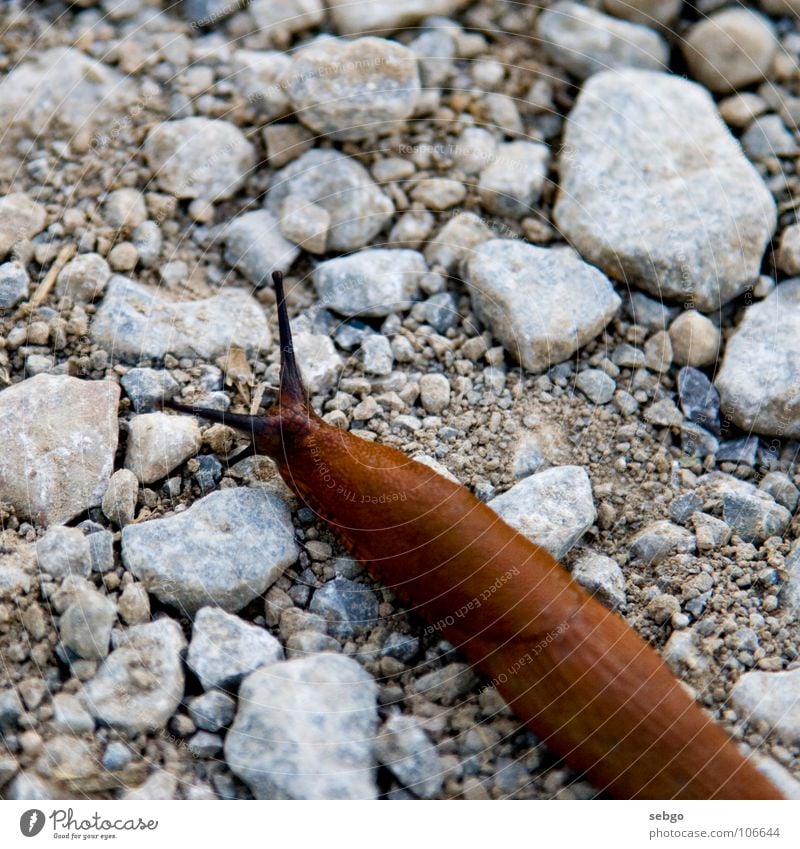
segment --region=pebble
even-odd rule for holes
[[[420,402],[427,413],[434,415],[438,415],[444,411],[450,402],[450,383],[445,375],[436,373],[423,375],[419,380]]]
[[[279,641],[268,632],[216,607],[202,607],[195,617],[186,663],[198,678],[205,690],[212,691],[216,688],[233,689],[249,674],[260,667],[269,665],[283,659],[283,650]]]
[[[97,151],[102,152],[108,140],[102,130],[117,120],[121,120],[125,107],[132,103],[136,96],[137,88],[132,81],[102,62],[95,60],[82,51],[71,47],[60,46],[41,51],[32,59],[16,63],[0,83],[0,129],[7,130],[11,125],[28,130],[34,137],[47,132],[51,138],[71,139],[77,131],[96,128],[100,131],[95,138]]]
[[[150,484],[165,477],[187,459],[198,452],[201,445],[200,429],[195,419],[188,416],[176,416],[158,412],[137,415],[130,421],[125,459],[125,468],[132,470],[141,484]]]
[[[103,216],[107,224],[116,230],[128,232],[133,230],[147,219],[147,211],[144,197],[139,190],[131,187],[125,187],[110,192],[103,203]]]
[[[273,0],[251,0],[248,9],[260,32],[269,42],[282,46],[287,44],[292,36],[305,31],[322,23],[325,15],[325,7],[322,0],[282,0],[278,3]]]
[[[213,490],[222,478],[223,474],[223,468],[221,462],[213,455],[201,455],[196,458],[198,468],[194,475],[195,480],[200,488],[202,493],[205,494]]]
[[[194,757],[208,759],[212,758],[222,750],[223,746],[223,740],[219,735],[211,733],[207,731],[199,731],[191,737],[187,743],[187,747]]]
[[[467,0],[391,0],[391,2],[376,2],[353,4],[352,0],[329,0],[328,4],[336,31],[343,35],[354,35],[365,33],[385,34],[401,28],[412,27],[424,19],[433,16],[448,16],[456,12],[467,4]]]
[[[413,114],[421,88],[416,57],[408,48],[397,42],[371,36],[352,40],[324,36],[314,40],[294,54],[286,79],[287,92],[298,119],[314,133],[339,141],[364,140],[395,132],[399,124]]]
[[[145,584],[147,590],[161,600],[191,614],[210,603],[231,611],[238,610],[266,590],[298,556],[289,509],[285,502],[265,487],[221,489],[202,498],[185,511],[169,517],[126,526],[122,532],[122,558],[126,567]]]
[[[101,508],[107,519],[122,528],[134,520],[135,511],[139,485],[138,480],[134,474],[128,469],[120,469],[111,476],[108,486],[102,498]]]
[[[42,801],[49,801],[56,798],[55,791],[41,778],[31,772],[18,772],[4,790],[4,799],[11,800]]]
[[[586,369],[578,374],[576,381],[577,388],[581,391],[593,402],[600,405],[608,403],[611,400],[616,389],[616,384],[613,378],[600,369]]]
[[[110,381],[86,381],[64,375],[40,374],[8,387],[0,393],[0,485],[4,501],[14,506],[20,518],[25,517],[37,524],[44,525],[68,521],[91,507],[98,506],[111,476],[117,444],[119,387]]]
[[[561,188],[554,212],[556,224],[584,258],[613,276],[631,282],[655,296],[679,300],[708,312],[744,292],[758,275],[765,247],[775,229],[776,211],[772,196],[721,120],[708,92],[697,85],[675,76],[646,70],[603,71],[588,79],[567,121],[564,151],[560,160]],[[602,180],[597,178],[597,161],[604,161]],[[677,162],[693,163],[688,170],[675,167]]]
[[[381,655],[385,657],[390,657],[404,663],[408,663],[413,660],[419,651],[419,638],[408,634],[402,634],[396,631],[392,631],[388,635],[381,650]]]
[[[284,200],[291,195],[317,205],[326,210],[330,216],[330,227],[327,233],[327,250],[332,251],[351,251],[364,247],[382,230],[394,213],[394,204],[378,187],[360,163],[333,149],[316,149],[308,151],[275,174],[267,196],[266,206],[275,216],[279,216]]]
[[[330,214],[323,207],[307,201],[303,198],[290,195],[284,200],[281,210],[280,221],[281,234],[288,240],[296,244],[308,252],[315,254],[322,254],[326,253],[327,235],[330,225]]]
[[[425,258],[431,267],[440,265],[445,272],[457,271],[462,261],[470,257],[475,247],[493,238],[493,232],[480,217],[470,212],[457,212],[442,227],[435,237],[429,241],[424,253]]]
[[[92,717],[75,695],[63,692],[54,694],[52,699],[53,713],[53,719],[61,730],[77,734],[88,733],[94,731],[95,724]]]
[[[498,145],[494,135],[486,129],[479,127],[466,127],[459,135],[452,152],[453,164],[466,176],[476,175],[490,165],[494,161]]]
[[[743,7],[735,7],[716,12],[692,26],[682,43],[683,51],[692,76],[714,92],[724,94],[764,80],[778,48],[778,43],[772,23],[762,15]]]
[[[446,292],[441,292],[414,306],[413,317],[431,326],[440,334],[445,334],[447,330],[457,325],[459,321],[458,299],[454,293]],[[422,288],[425,284],[426,276],[420,280]]]
[[[466,196],[466,187],[457,179],[441,178],[426,178],[419,181],[411,192],[412,199],[420,203],[428,209],[436,211],[442,211],[462,203]]]
[[[99,722],[121,730],[132,736],[142,733],[151,733],[165,726],[182,701],[184,692],[184,675],[181,663],[181,652],[187,644],[178,623],[168,618],[162,618],[153,622],[136,626],[119,633],[113,650],[83,690],[82,698],[88,710]]]
[[[410,249],[369,248],[346,256],[336,258],[320,263],[313,272],[313,282],[321,303],[326,307],[346,316],[378,317],[408,310],[419,293],[420,278],[427,272],[427,265],[421,253]]]
[[[148,164],[162,189],[180,199],[193,198],[215,201],[232,197],[243,184],[255,163],[255,152],[253,146],[236,126],[224,120],[214,120],[203,117],[188,117],[159,123],[149,131],[143,149]]]
[[[614,16],[628,20],[653,26],[657,24],[668,25],[674,22],[680,12],[682,5],[682,0],[603,0],[603,6]]]
[[[173,301],[163,298],[154,290],[122,276],[113,276],[109,282],[105,297],[90,326],[90,335],[95,342],[109,352],[114,361],[137,363],[140,359],[162,360],[168,355],[213,361],[227,352],[231,346],[238,346],[250,355],[269,348],[271,338],[265,314],[257,301],[241,289],[226,287],[210,298],[191,301]]]
[[[379,604],[375,593],[362,584],[355,582],[343,577],[336,577],[315,591],[309,607],[310,611],[324,617],[328,624],[328,632],[335,637],[351,637],[359,633],[371,630],[377,624]]]
[[[198,727],[207,731],[214,732],[226,727],[233,721],[236,710],[236,702],[231,696],[220,690],[209,690],[209,691],[188,701],[189,715]],[[237,632],[232,628],[235,637]],[[274,662],[271,659],[268,663]]]
[[[129,625],[138,625],[150,620],[151,609],[149,596],[143,584],[137,582],[128,584],[120,594],[117,606],[120,617]]]
[[[267,155],[267,161],[271,168],[281,168],[308,150],[313,146],[313,135],[300,124],[280,123],[273,123],[266,126],[262,132]]]
[[[56,293],[60,296],[68,296],[76,302],[90,302],[102,296],[111,274],[108,262],[97,253],[85,253],[77,256],[65,265],[57,277],[56,286]]]
[[[307,391],[311,394],[326,394],[335,386],[344,364],[332,341],[328,336],[303,332],[294,332],[293,337],[293,343],[302,379]]]
[[[589,476],[581,466],[558,466],[530,475],[488,503],[505,521],[533,542],[548,551],[560,561],[595,521],[596,515]]]
[[[179,385],[168,370],[147,368],[131,368],[121,377],[120,382],[137,413],[149,413],[154,411],[163,400],[171,398],[178,393]]]
[[[718,462],[729,462],[738,464],[742,464],[754,467],[756,463],[756,456],[758,449],[758,437],[754,436],[749,436],[730,440],[721,443],[716,453]]]
[[[22,241],[31,239],[44,229],[47,218],[46,210],[44,206],[32,200],[24,193],[18,192],[6,195],[0,198],[0,258],[4,257],[15,245]],[[0,101],[0,121],[2,118],[2,110],[5,103]],[[0,90],[4,89],[4,84],[0,83]]]
[[[688,522],[692,515],[703,509],[704,502],[702,498],[694,492],[690,491],[677,496],[671,502],[669,508],[669,514],[671,519],[678,524],[684,525]]]
[[[669,335],[672,345],[673,361],[680,366],[691,366],[695,368],[702,368],[715,365],[721,354],[722,348],[720,331],[710,319],[695,310],[685,310],[680,313],[669,327]]]
[[[378,724],[376,705],[377,689],[375,682],[353,659],[334,654],[321,654],[311,657],[292,660],[260,669],[250,674],[241,685],[236,719],[225,740],[225,759],[232,771],[247,784],[257,799],[374,799],[376,794],[372,748]]]
[[[664,398],[648,406],[644,411],[643,416],[644,420],[656,426],[663,427],[679,428],[683,421],[683,417],[680,411],[672,400],[668,398]]]
[[[659,34],[648,27],[620,20],[574,2],[558,2],[542,11],[537,20],[537,36],[546,54],[555,62],[565,68],[574,76],[582,80],[603,69],[628,67],[656,70],[667,68],[669,61],[669,47]]]
[[[72,575],[89,576],[91,572],[91,556],[89,538],[78,528],[59,526],[52,526],[36,544],[36,557],[41,571],[57,579]]]
[[[798,152],[798,146],[792,133],[788,130],[780,116],[770,114],[756,118],[741,137],[741,141],[744,151],[751,160],[764,160],[776,157],[784,157],[788,158],[796,156]]]
[[[730,699],[732,705],[742,719],[755,723],[762,722],[766,724],[788,743],[793,744],[800,742],[800,668],[789,671],[775,672],[748,672],[741,676],[732,689]]]
[[[378,334],[370,334],[364,338],[359,353],[365,373],[377,376],[386,376],[392,373],[394,361],[393,353],[390,341],[385,336]]]
[[[375,742],[375,755],[378,761],[386,766],[401,785],[409,790],[418,798],[429,799],[435,798],[442,789],[444,770],[440,762],[436,745],[431,741],[416,717],[396,714],[389,717],[380,729]]]
[[[92,660],[101,660],[108,655],[111,632],[116,620],[116,606],[109,598],[96,591],[78,593],[75,599],[62,614],[59,623],[59,628],[62,644],[80,658]]]
[[[291,111],[287,90],[286,75],[290,72],[291,60],[287,54],[277,51],[251,50],[240,49],[234,52],[231,62],[232,72],[226,80],[245,98],[248,106],[256,112],[261,120],[272,121],[285,115]]]
[[[687,366],[679,370],[677,383],[681,407],[687,419],[718,436],[720,432],[720,405],[719,394],[711,382],[704,373],[694,368]]]
[[[469,664],[459,662],[455,662],[425,674],[413,680],[411,685],[413,692],[431,701],[438,702],[444,705],[452,705],[462,698],[474,687],[478,680],[475,672]]]
[[[0,265],[0,310],[10,309],[28,298],[30,281],[26,269],[17,262],[9,262]]]
[[[779,504],[793,513],[796,508],[800,497],[800,493],[788,475],[779,471],[771,471],[766,474],[759,483],[758,488],[769,495]]]
[[[767,105],[763,99],[756,94],[749,92],[741,92],[725,98],[718,103],[720,114],[728,125],[737,129],[742,129],[746,127],[756,118],[765,112]]]
[[[16,726],[17,722],[24,713],[24,707],[20,698],[16,690],[8,688],[0,691],[0,730],[12,729]]]
[[[129,242],[121,242],[113,247],[108,255],[108,262],[110,267],[113,271],[120,272],[130,271],[134,269],[138,261],[138,254],[134,245]]]
[[[588,591],[596,596],[605,604],[614,610],[626,605],[625,581],[624,575],[619,565],[612,558],[596,553],[590,553],[582,557],[577,561],[572,569],[572,577]]]
[[[512,239],[493,239],[475,247],[466,263],[467,280],[476,314],[486,323],[508,351],[528,370],[539,373],[569,358],[574,352],[597,336],[615,315],[621,302],[608,279],[595,268],[585,263],[570,249],[540,248]]]
[[[671,522],[662,520],[651,523],[634,536],[630,548],[630,557],[648,565],[656,566],[668,557],[674,554],[689,554],[694,553],[696,546],[695,538],[690,531]]]
[[[478,192],[483,208],[494,214],[517,219],[531,214],[531,210],[539,201],[547,174],[550,157],[549,150],[545,145],[528,141],[513,141],[498,146],[492,161],[481,171],[478,183]]]
[[[126,801],[143,801],[156,800],[165,802],[173,799],[177,788],[177,776],[166,769],[155,769],[141,785],[124,791],[120,795],[120,799]]]
[[[132,243],[137,251],[139,262],[141,266],[148,268],[155,264],[160,255],[163,239],[160,228],[156,222],[148,220],[136,227],[132,234]]]
[[[729,542],[732,532],[730,526],[724,521],[715,517],[699,512],[695,512],[692,517],[698,551],[702,553],[708,552],[725,545]]]
[[[788,275],[796,275],[800,274],[800,224],[796,223],[785,228],[781,235],[778,253],[776,258],[778,269]]]
[[[427,238],[433,228],[435,221],[434,216],[426,210],[413,210],[400,216],[392,227],[387,241],[390,246],[395,247],[418,249]]]
[[[276,269],[286,275],[300,253],[300,249],[282,233],[279,221],[271,212],[262,209],[248,212],[235,218],[226,228],[224,236],[225,246],[224,257],[226,262],[240,271],[257,287],[271,284],[271,272]]]
[[[788,526],[792,514],[784,507],[778,504],[770,497],[763,493],[750,493],[732,491],[723,494],[723,519],[745,542],[761,543],[771,536],[781,536]]]
[[[723,360],[715,382],[720,395],[722,411],[743,431],[794,438],[800,437],[800,409],[797,405],[797,387],[800,382],[800,279],[792,279],[780,284],[765,299],[749,306],[735,333],[728,339]]]

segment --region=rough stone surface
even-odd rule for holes
[[[8,194],[0,198],[0,258],[4,257],[11,249],[15,245],[21,241],[30,239],[43,230],[46,222],[47,216],[44,206],[30,199],[26,194],[20,192]]]
[[[295,561],[297,552],[288,506],[267,488],[237,488],[217,491],[194,503],[188,510],[170,517],[126,526],[122,534],[122,557],[127,568],[146,585],[147,589],[162,601],[191,613],[210,603],[235,612],[266,590],[277,578],[283,569]]]
[[[515,141],[499,145],[490,163],[481,171],[478,183],[478,192],[484,209],[501,216],[520,218],[531,213],[531,209],[540,198],[547,173],[549,161],[549,149],[544,145],[527,141]]]
[[[151,129],[143,146],[143,152],[161,187],[177,197],[214,201],[232,197],[243,183],[255,163],[255,154],[253,146],[236,126],[224,120],[213,120],[203,117],[190,117],[161,123]]]
[[[133,472],[142,484],[150,484],[162,478],[199,450],[201,443],[200,429],[195,419],[185,416],[172,416],[159,412],[137,415],[130,421],[125,460],[125,467]]]
[[[493,238],[492,231],[481,218],[470,212],[458,212],[448,221],[443,226],[434,238],[430,240],[425,250],[425,258],[431,266],[438,265],[448,272],[456,271],[462,262],[471,256],[477,246]]]
[[[362,33],[379,34],[388,33],[403,27],[413,26],[429,16],[448,16],[466,5],[467,0],[392,0],[392,2],[363,2],[355,3],[351,0],[330,0],[329,4],[334,25],[339,33],[345,35],[354,35]]]
[[[744,541],[760,543],[772,536],[781,536],[786,529],[791,519],[791,513],[784,507],[778,504],[766,494],[758,492],[751,494],[733,491],[725,493],[723,497],[723,519]]]
[[[593,523],[596,516],[589,476],[581,466],[561,466],[551,468],[525,478],[506,492],[490,501],[489,505],[507,522],[538,545],[546,549],[557,559],[561,559]]]
[[[86,659],[101,660],[107,656],[112,628],[116,620],[116,607],[110,599],[98,592],[80,592],[62,614],[59,623],[59,629],[63,645],[79,657]]]
[[[678,365],[702,368],[715,365],[721,355],[722,347],[720,331],[712,321],[695,310],[685,310],[670,324],[669,337],[672,345],[673,361]]]
[[[685,528],[675,525],[668,521],[657,521],[647,526],[637,534],[632,541],[630,549],[630,556],[634,559],[650,565],[657,565],[672,554],[679,553],[693,553],[696,548],[696,542],[692,533]]]
[[[269,665],[283,659],[283,650],[279,641],[268,632],[216,607],[202,607],[195,616],[191,640],[187,656],[187,664],[198,678],[205,689],[210,691],[214,688],[228,689],[236,687],[244,677],[260,667]]]
[[[327,394],[335,385],[343,366],[343,362],[332,341],[328,336],[303,332],[293,333],[293,344],[300,371],[301,377],[308,392],[312,394]]]
[[[111,275],[111,271],[105,259],[97,253],[80,254],[66,264],[59,274],[56,283],[56,290],[59,295],[66,295],[79,302],[90,302],[101,296]]]
[[[237,50],[232,57],[232,73],[228,79],[247,101],[248,105],[264,120],[270,121],[289,113],[291,109],[286,89],[285,79],[291,65],[291,58],[286,54],[278,51],[252,50]]]
[[[742,293],[757,278],[764,250],[776,227],[775,203],[761,179],[723,123],[708,93],[694,83],[666,74],[637,70],[602,72],[593,76],[585,85],[568,120],[560,165],[561,189],[554,213],[557,225],[587,261],[597,265],[611,276],[634,284],[655,295],[690,303],[706,312]]]
[[[287,273],[300,253],[299,248],[282,235],[278,219],[268,210],[254,210],[243,214],[234,219],[226,229],[224,259],[232,266],[238,269],[256,286],[271,285],[271,271],[276,270]]]
[[[237,717],[225,740],[225,758],[232,771],[249,786],[255,797],[261,799],[373,799],[376,794],[372,753],[373,739],[377,729],[376,686],[372,678],[352,659],[333,654],[321,654],[310,658],[292,660],[259,669],[244,680],[240,689]]]
[[[371,630],[378,622],[378,600],[374,592],[364,585],[342,577],[337,577],[316,590],[309,606],[309,610],[325,618],[328,623],[328,630],[333,636],[350,637],[358,633]]]
[[[256,300],[241,289],[225,288],[213,297],[195,301],[168,301],[153,290],[121,276],[114,276],[109,282],[105,297],[90,327],[91,337],[117,360],[134,363],[142,359],[163,360],[166,355],[213,360],[224,354],[234,345],[251,354],[269,348],[271,338],[265,314]]]
[[[409,49],[397,42],[373,37],[350,40],[322,36],[295,53],[287,77],[287,92],[299,120],[314,132],[340,141],[367,139],[396,131],[398,123],[411,116],[420,92],[420,83],[416,57]]]
[[[333,149],[318,149],[308,151],[276,174],[267,196],[267,207],[275,216],[279,216],[285,197],[292,195],[320,206],[330,214],[330,226],[327,237],[327,246],[329,251],[349,251],[364,247],[388,222],[394,211],[394,204],[376,185],[364,167],[358,162]]]
[[[616,561],[601,554],[591,553],[582,557],[577,561],[572,570],[572,577],[586,589],[597,596],[612,609],[624,606],[626,602],[625,581],[623,573]]]
[[[658,24],[666,25],[672,23],[678,15],[682,6],[682,0],[604,0],[603,5],[611,14],[617,17],[651,26]]]
[[[611,400],[616,389],[616,384],[613,378],[612,378],[600,369],[588,369],[581,372],[576,379],[576,386],[592,401],[597,404],[603,404],[607,403]]]
[[[324,19],[325,7],[322,0],[251,0],[248,10],[259,30],[270,42],[280,45],[286,44],[292,35],[302,32],[321,23]]]
[[[322,263],[313,272],[314,285],[323,304],[341,314],[350,316],[357,315],[369,317],[382,316],[409,309],[419,290],[420,279],[427,271],[425,260],[419,252],[408,249],[369,248],[345,257],[335,258]]]
[[[620,20],[574,2],[557,2],[543,11],[537,22],[538,38],[550,58],[581,80],[605,69],[630,67],[654,70],[660,70],[668,65],[669,47],[660,35],[650,28]]]
[[[751,722],[764,722],[788,743],[796,745],[800,740],[800,668],[789,671],[781,672],[748,672],[741,677],[731,692],[731,703],[741,717]]]
[[[601,272],[583,262],[569,249],[539,248],[517,240],[495,239],[479,245],[466,262],[468,283],[477,315],[488,325],[510,353],[532,372],[541,372],[570,357],[577,349],[591,340],[606,326],[616,312],[621,302],[609,281]]]
[[[375,744],[375,754],[377,759],[389,769],[401,785],[411,791],[415,796],[425,799],[433,798],[440,792],[443,782],[443,771],[436,747],[427,735],[416,718],[411,716],[395,715],[389,717],[381,728]]]
[[[15,506],[18,515],[43,525],[67,521],[91,507],[98,506],[111,476],[118,437],[117,411],[119,398],[119,386],[109,381],[84,381],[69,376],[40,374],[4,389],[0,395],[0,488],[3,500]]]
[[[17,262],[10,262],[0,265],[0,310],[10,309],[28,297],[30,281],[26,269]]]
[[[800,438],[800,408],[797,404],[797,389],[800,379],[800,279],[792,279],[781,284],[763,300],[750,306],[736,332],[728,341],[723,362],[716,379],[716,386],[720,394],[722,411],[742,430],[772,435]]]
[[[101,503],[101,508],[106,518],[120,527],[130,523],[134,519],[139,483],[135,475],[129,469],[120,469],[112,475]]]

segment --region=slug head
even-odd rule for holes
[[[196,407],[166,400],[163,406],[176,411],[197,416],[206,420],[226,425],[249,435],[252,445],[232,458],[233,463],[253,454],[264,454],[276,460],[284,456],[287,444],[307,429],[316,415],[308,404],[306,392],[301,379],[295,356],[289,319],[285,301],[282,272],[275,270],[272,274],[277,303],[281,360],[280,388],[277,397],[264,416],[254,416],[230,413],[212,409]]]

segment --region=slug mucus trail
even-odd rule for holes
[[[353,555],[367,564],[371,575],[393,591],[410,610],[432,624],[492,682],[515,714],[551,749],[608,794],[619,798],[782,799],[779,791],[696,702],[654,651],[619,617],[582,589],[550,554],[509,526],[468,490],[391,447],[369,442],[324,422],[310,406],[296,365],[281,273],[274,274],[281,348],[281,376],[278,396],[263,416],[246,416],[166,402],[167,407],[230,426],[248,434],[252,444],[236,458],[255,453],[271,457],[290,489],[331,525]]]

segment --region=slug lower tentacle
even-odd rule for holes
[[[518,717],[571,765],[585,772],[598,787],[619,798],[783,798],[774,785],[743,756],[728,735],[700,708],[655,652],[624,621],[583,590],[551,556],[515,530],[465,488],[390,447],[366,441],[327,424],[308,405],[295,360],[280,273],[274,273],[283,361],[280,393],[264,417],[239,416],[167,403],[175,409],[225,423],[249,434],[256,451],[272,457],[291,490],[329,522],[350,550],[416,613],[426,619],[490,679]]]

